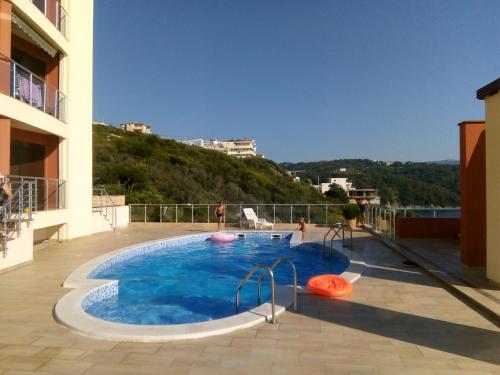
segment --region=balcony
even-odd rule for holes
[[[65,108],[66,96],[58,89],[46,83],[44,79],[36,75],[26,68],[12,60],[8,59],[10,61],[10,96],[15,98],[40,110],[62,121],[65,121]],[[3,60],[7,60],[4,56]]]
[[[66,185],[65,180],[55,178],[7,175],[8,181],[11,187],[12,191],[14,191],[25,182],[32,182],[31,188],[32,190],[30,194],[32,195],[34,212],[54,210],[64,209],[66,207],[65,202],[65,187]]]
[[[48,18],[65,37],[67,36],[66,33],[68,16],[66,11],[61,4],[59,0],[31,0],[32,3]]]

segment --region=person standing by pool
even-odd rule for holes
[[[217,223],[217,231],[220,231],[224,218],[225,208],[224,203],[221,201],[215,209],[214,213],[216,217]]]
[[[299,225],[298,231],[299,229],[302,233],[301,234],[301,241],[303,242],[305,238],[306,227],[305,224],[305,219],[304,217],[300,217],[298,225]]]

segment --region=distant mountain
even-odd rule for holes
[[[459,176],[459,166],[451,161],[430,163],[426,162],[393,162],[375,161],[363,159],[339,159],[341,160],[291,163],[287,162],[279,164],[285,170],[305,171],[298,174],[300,177],[316,182],[319,177],[320,182],[327,182],[330,177],[348,177],[356,188],[375,188],[379,190],[382,204],[402,206],[430,206],[453,207],[460,205]]]

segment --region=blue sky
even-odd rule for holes
[[[117,125],[122,122],[136,121],[149,123],[155,133],[178,139],[215,139],[249,137],[256,139],[258,150],[277,162],[328,160],[343,158],[365,158],[381,160],[423,161],[459,158],[458,129],[456,124],[465,119],[484,119],[484,103],[475,98],[476,90],[500,76],[500,1],[496,0],[302,0],[145,0],[140,2],[129,0],[96,0],[94,13],[94,119]]]

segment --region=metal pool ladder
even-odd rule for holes
[[[328,235],[333,231],[333,236],[331,237],[330,244],[330,256],[333,252],[333,241],[337,236],[342,238],[342,246],[345,246],[345,232],[347,229],[350,233],[350,245],[352,249],[352,231],[351,227],[345,224],[339,223],[337,223],[332,226],[330,226],[330,228],[324,237],[324,246],[326,249],[326,240]]]
[[[258,296],[257,301],[259,306],[261,303],[261,284],[263,279],[268,275],[270,279],[271,293],[271,304],[272,314],[271,323],[274,324],[276,323],[275,307],[275,283],[273,269],[278,265],[285,262],[290,264],[293,272],[294,280],[294,311],[297,311],[297,282],[296,269],[292,262],[285,258],[278,258],[270,267],[262,264],[258,264],[253,267],[248,273],[236,290],[236,312],[240,311],[239,310],[240,302],[240,292],[241,290],[256,271],[260,269],[264,269],[265,273],[258,279]]]

